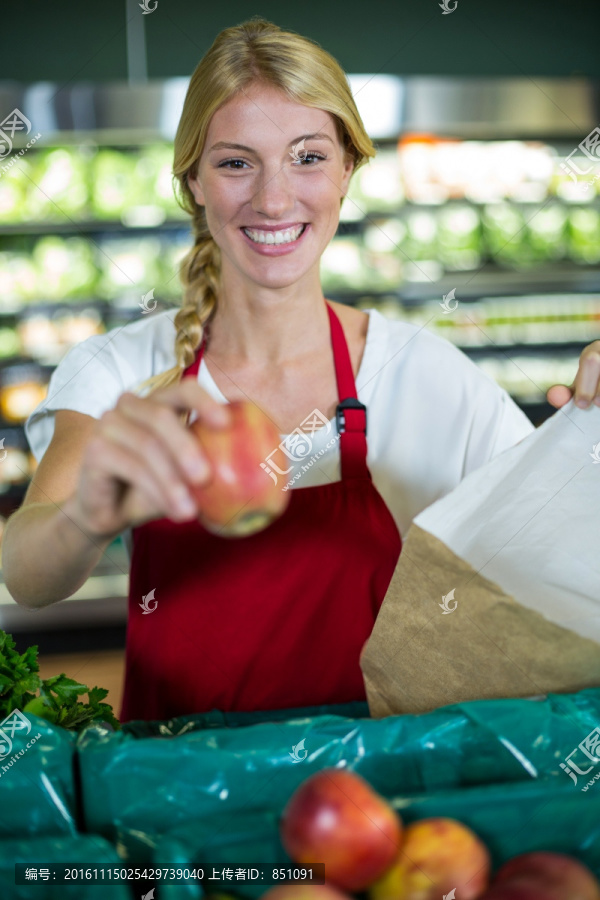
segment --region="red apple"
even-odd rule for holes
[[[494,879],[494,885],[512,885],[535,886],[540,892],[546,891],[553,900],[563,898],[567,900],[600,900],[600,884],[588,868],[572,857],[558,853],[540,851],[520,855],[510,860],[501,867]]]
[[[349,896],[333,887],[326,885],[293,884],[274,887],[261,896],[261,900],[352,900]]]
[[[488,884],[490,872],[490,857],[487,849],[475,833],[458,821],[445,818],[430,818],[414,822],[405,828],[401,848],[392,866],[368,888],[369,900],[440,900],[446,895],[453,897],[456,891],[456,900],[473,900],[480,897]]]
[[[199,506],[199,519],[208,530],[225,537],[240,537],[260,531],[283,513],[290,499],[290,493],[284,491],[267,459],[281,469],[287,468],[285,456],[280,447],[281,437],[275,425],[256,405],[243,400],[230,403],[231,425],[223,429],[214,429],[197,420],[189,426],[201,445],[212,471],[211,481],[203,486],[192,486],[192,492]],[[272,477],[267,471],[268,467],[273,473]]]
[[[310,777],[294,792],[283,812],[280,829],[283,846],[297,864],[324,863],[326,882],[348,891],[359,891],[365,888],[388,868],[396,857],[401,843],[402,825],[400,818],[382,797],[376,793],[362,777],[350,771],[334,768],[327,768]]]

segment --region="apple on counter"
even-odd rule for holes
[[[327,768],[310,777],[297,788],[283,811],[280,828],[283,846],[292,859],[299,864],[324,863],[326,883],[348,891],[360,891],[366,888],[390,866],[398,854],[402,837],[402,822],[392,808],[360,775],[343,769]]]
[[[520,855],[511,859],[500,868],[489,891],[484,894],[481,900],[600,900],[600,885],[591,871],[580,862],[569,856],[558,853],[540,851]]]
[[[457,900],[475,900],[480,897],[488,884],[490,873],[490,855],[484,844],[471,830],[457,821],[446,818],[428,818],[413,823],[405,827],[401,849],[393,866],[368,888],[369,900],[442,900],[443,895],[450,895],[455,889]]]
[[[325,886],[301,885],[278,886],[267,893],[268,900],[349,900],[349,894],[366,891],[369,900],[600,900],[600,884],[590,870],[578,860],[564,854],[542,851],[523,854],[508,861],[499,869],[490,886],[491,858],[487,847],[471,829],[457,820],[441,817],[422,819],[405,826],[393,807],[359,775],[346,769],[325,768],[305,780],[290,797],[283,811],[279,826],[282,844],[292,860],[299,864],[325,863]]]
[[[327,885],[291,884],[274,887],[261,896],[261,900],[353,900],[349,895],[331,886]]]

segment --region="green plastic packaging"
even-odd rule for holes
[[[64,863],[87,867],[91,864],[109,864],[121,868],[121,862],[113,847],[101,838],[94,836],[39,838],[23,840],[0,841],[0,895],[3,900],[62,900],[66,898],[81,900],[100,900],[105,897],[114,900],[131,900],[132,895],[127,884],[111,884],[109,888],[100,883],[78,884],[69,885],[43,880],[39,877],[24,885],[15,885],[15,863],[21,863],[37,869],[49,864]]]
[[[127,834],[136,840],[123,840],[123,855],[131,864],[149,864],[160,836],[194,820],[211,820],[220,813],[267,811],[279,815],[293,791],[310,775],[328,766],[344,766],[364,776],[377,791],[389,798],[407,798],[484,785],[534,782],[542,792],[546,784],[564,784],[586,803],[596,786],[586,796],[578,792],[560,765],[596,727],[600,717],[600,689],[588,689],[571,695],[553,695],[537,700],[486,700],[453,705],[419,716],[394,716],[378,720],[329,714],[279,719],[288,712],[252,714],[278,720],[231,727],[205,727],[207,717],[189,717],[164,723],[140,723],[115,734],[95,725],[78,738],[83,811],[86,828],[115,842]],[[154,736],[135,737],[136,732]],[[182,729],[180,736],[168,737]]]
[[[0,734],[0,751],[3,757],[0,761],[0,839],[34,837],[50,835],[72,835],[76,833],[76,792],[74,778],[74,762],[76,735],[29,713],[24,719],[28,720],[31,729],[14,730],[8,724]]]
[[[206,878],[203,882],[191,877],[186,885],[161,885],[160,893],[163,900],[197,900],[207,893],[234,893],[256,900],[276,884],[251,884],[241,879],[238,867],[247,870],[259,863],[279,867],[288,867],[291,862],[282,845],[279,834],[278,816],[268,810],[243,814],[220,813],[208,819],[191,822],[167,833],[158,840],[153,858],[153,865],[166,867],[177,866],[194,870],[202,863]],[[230,878],[215,882],[214,877],[220,875],[220,869],[211,869],[212,865],[228,867],[235,866]]]

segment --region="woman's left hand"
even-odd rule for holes
[[[546,397],[551,405],[557,408],[561,407],[574,397],[577,407],[586,408],[593,402],[600,407],[600,340],[596,340],[586,347],[581,354],[578,370],[572,385],[568,387],[564,385],[552,385],[547,392]]]

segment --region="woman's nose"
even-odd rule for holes
[[[289,209],[293,208],[295,200],[288,181],[287,176],[283,168],[277,170],[263,171],[252,199],[252,207],[253,211],[265,214],[273,218],[278,218]]]

